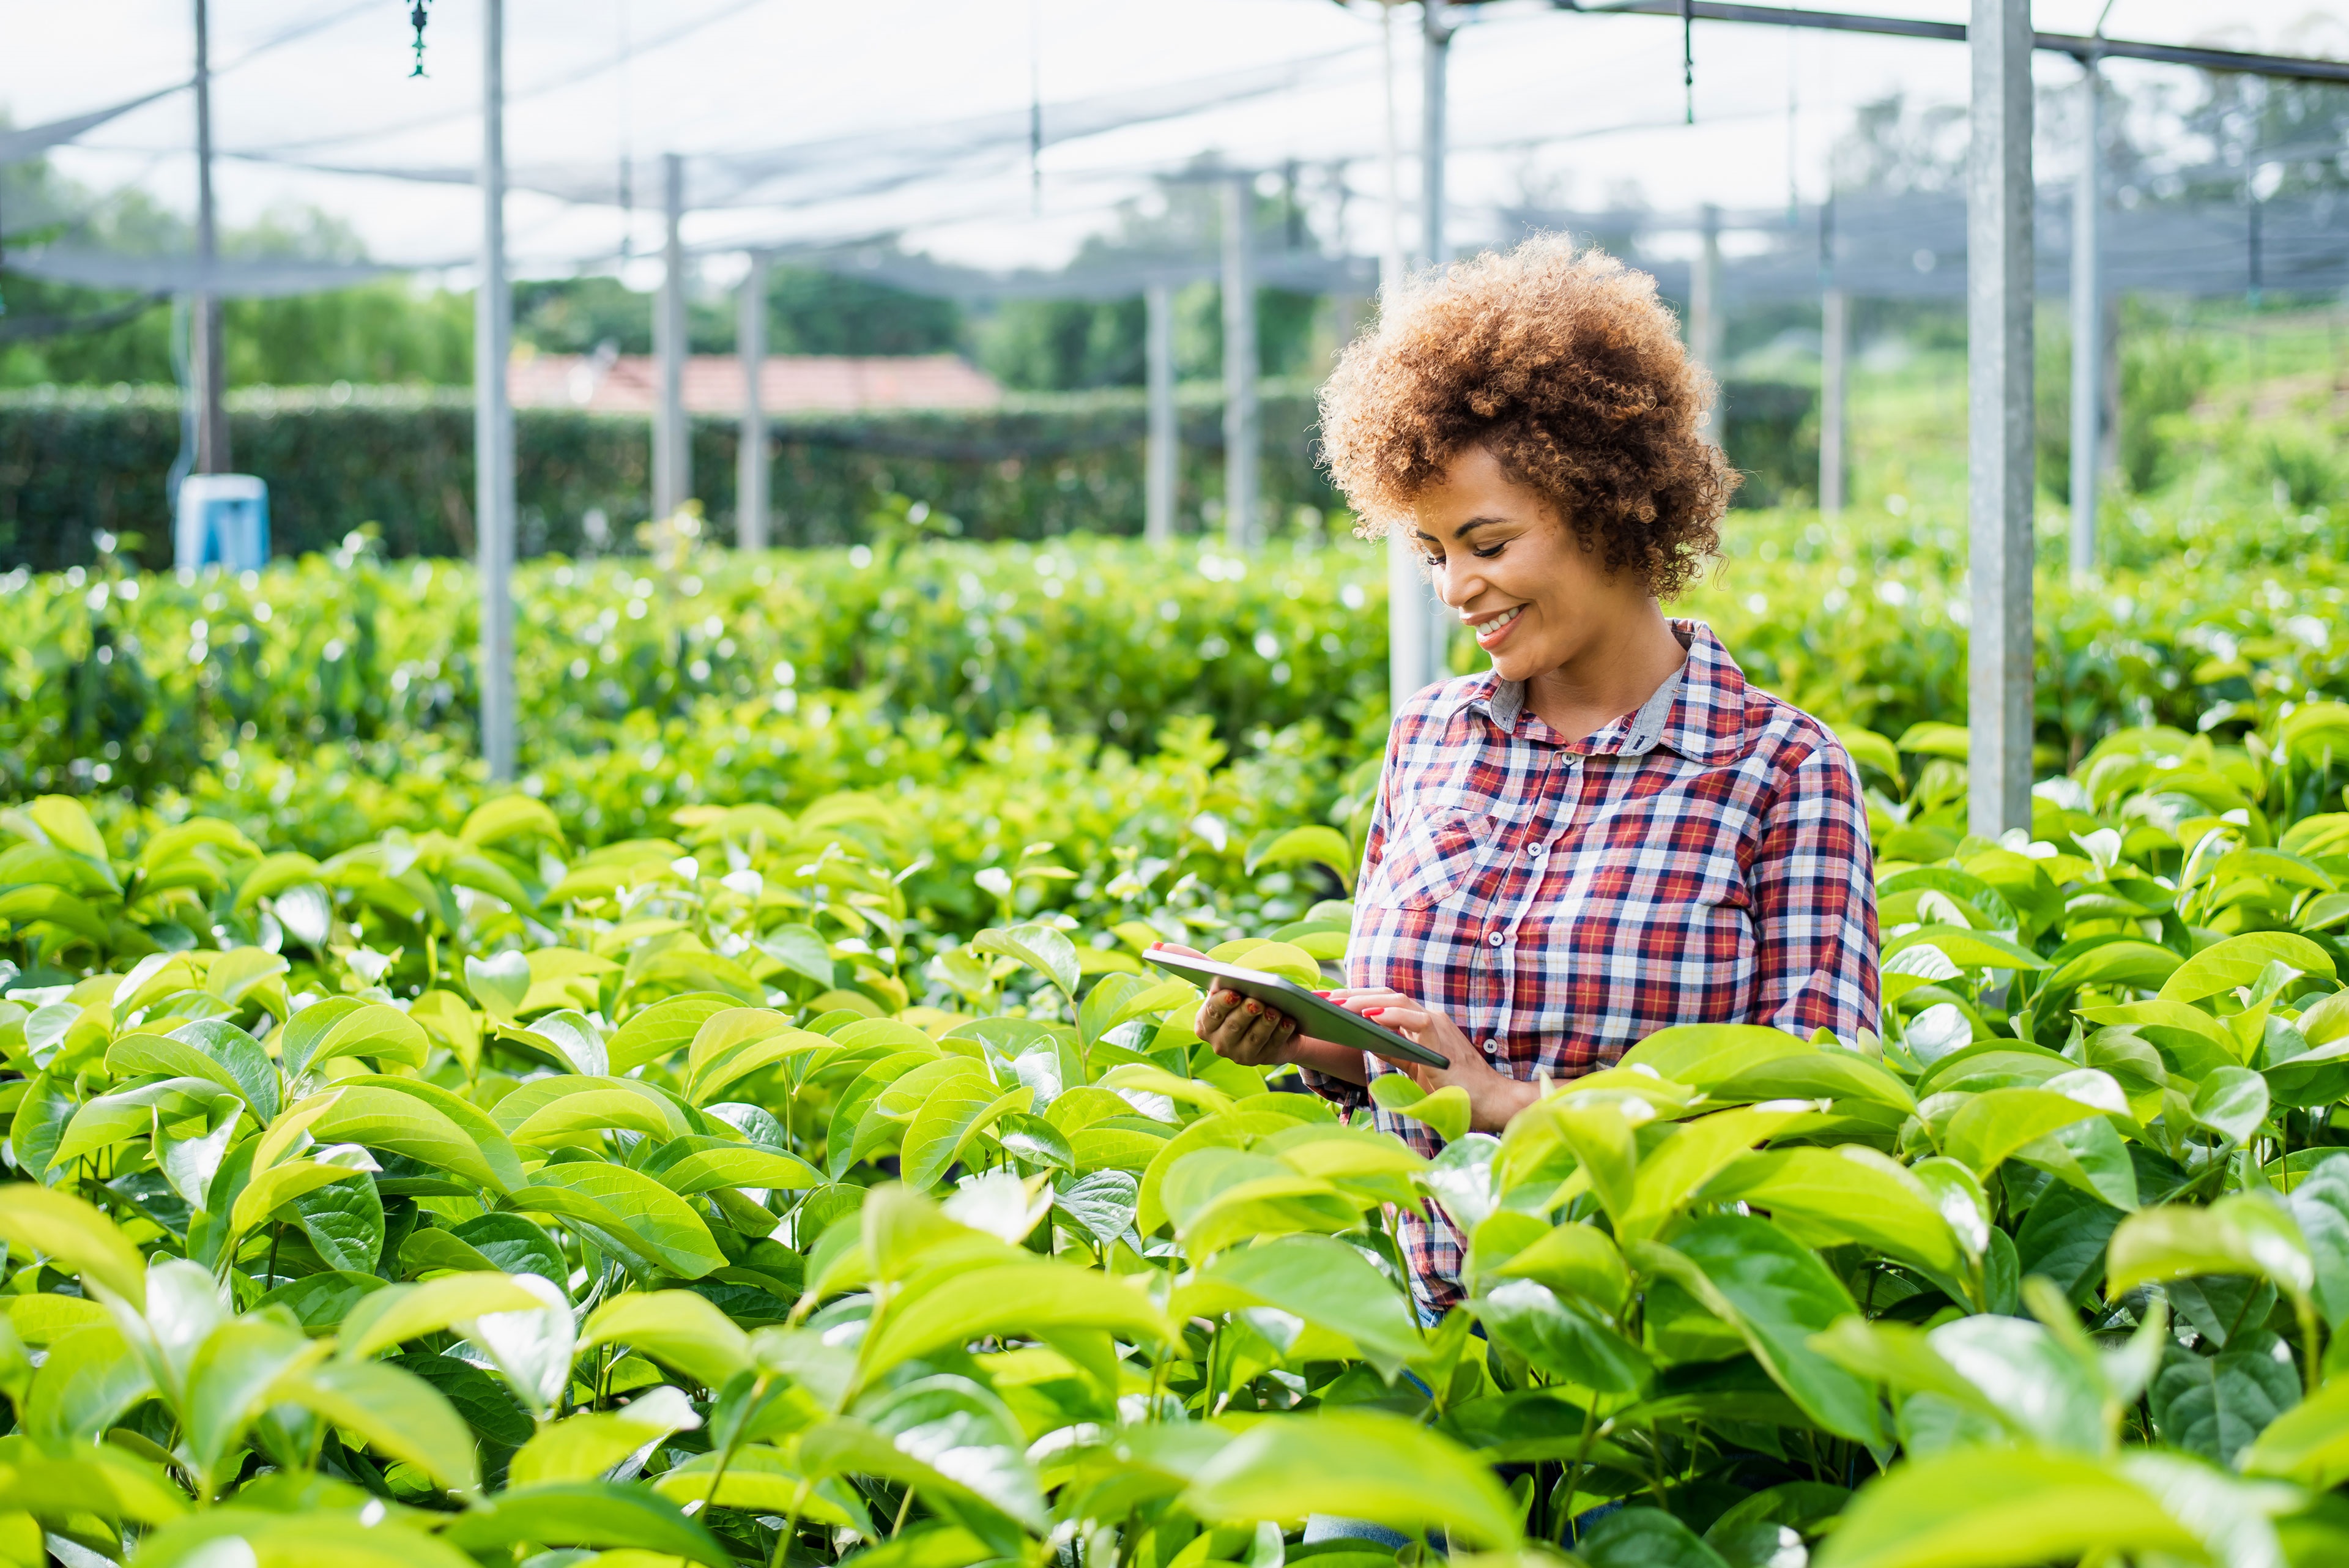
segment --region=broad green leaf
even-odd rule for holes
[[[382,1362],[340,1360],[296,1368],[277,1379],[270,1397],[311,1409],[339,1428],[357,1434],[378,1453],[412,1464],[451,1490],[467,1493],[479,1488],[480,1479],[473,1444],[466,1424],[442,1395],[423,1380]]]
[[[378,1168],[357,1145],[337,1145],[326,1151],[336,1156],[335,1159],[288,1159],[255,1175],[238,1195],[231,1212],[230,1230],[239,1236],[249,1232],[282,1206],[330,1183],[365,1179]]]
[[[541,801],[523,794],[508,794],[484,802],[467,815],[457,835],[465,845],[479,847],[492,846],[518,836],[535,836],[550,839],[559,846],[564,841],[562,826],[554,811]]]
[[[1820,1426],[1863,1443],[1881,1441],[1884,1436],[1873,1390],[1819,1355],[1810,1339],[1857,1310],[1844,1284],[1811,1252],[1764,1220],[1723,1214],[1699,1221],[1665,1246],[1640,1241],[1626,1249],[1637,1267],[1671,1279],[1740,1333],[1755,1357],[1786,1393]]]
[[[673,1290],[652,1293],[627,1293],[608,1301],[591,1314],[583,1326],[578,1348],[583,1351],[608,1342],[630,1345],[651,1358],[673,1367],[713,1390],[722,1388],[730,1378],[750,1365],[749,1341],[740,1329],[707,1299],[692,1292]]]
[[[1055,928],[1040,924],[1026,924],[981,931],[970,943],[975,952],[1004,954],[1031,968],[1059,987],[1066,996],[1074,999],[1080,978],[1075,950],[1068,938]]]
[[[2302,972],[2333,979],[2336,973],[2331,955],[2309,939],[2288,932],[2264,931],[2226,938],[2189,958],[2165,983],[2159,996],[2165,1001],[2193,1002],[2255,983],[2269,963],[2279,962]]]
[[[503,1273],[473,1272],[446,1275],[421,1283],[394,1285],[371,1293],[350,1312],[342,1324],[339,1355],[346,1359],[366,1359],[403,1342],[445,1331],[463,1322],[487,1314],[534,1309],[542,1304],[538,1296]]]
[[[85,1200],[67,1193],[23,1183],[0,1186],[0,1239],[45,1257],[98,1284],[127,1302],[143,1302],[145,1264],[139,1252],[110,1220]]]
[[[102,1324],[62,1333],[51,1342],[47,1357],[34,1376],[23,1411],[23,1427],[34,1438],[52,1449],[93,1443],[129,1408],[156,1391],[148,1368],[111,1324]]]
[[[674,1103],[645,1085],[632,1080],[564,1075],[545,1078],[514,1090],[502,1100],[493,1115],[516,1146],[600,1146],[599,1133],[616,1128],[643,1134],[658,1143],[689,1135],[692,1126]]]
[[[992,1392],[968,1378],[933,1376],[891,1390],[861,1406],[864,1415],[823,1421],[801,1436],[798,1454],[812,1477],[859,1475],[892,1480],[917,1489],[940,1511],[988,1542],[997,1555],[1019,1552],[1024,1531],[1042,1535],[1050,1526],[1040,1480],[1025,1457],[1026,1438],[1014,1416]]]
[[[2264,1429],[2300,1401],[2301,1379],[2286,1345],[2272,1334],[2259,1331],[2237,1335],[2214,1355],[2199,1354],[2173,1342],[2165,1346],[2162,1363],[2148,1389],[2147,1397],[2157,1430],[2165,1443],[2231,1467]]]
[[[1728,1561],[1678,1518],[1652,1507],[1630,1507],[1610,1514],[1581,1532],[1576,1542],[1577,1554],[1594,1568],[1732,1568]],[[1775,1526],[1766,1532],[1773,1546],[1777,1545],[1778,1531]]]
[[[523,1543],[543,1546],[636,1551],[705,1564],[709,1568],[734,1568],[734,1559],[703,1526],[681,1514],[674,1504],[643,1488],[596,1481],[565,1481],[515,1487],[493,1495],[480,1507],[457,1517],[441,1533],[453,1545],[480,1556]]]
[[[1813,1112],[1809,1105],[1785,1108],[1766,1105],[1723,1111],[1682,1124],[1640,1159],[1629,1208],[1618,1217],[1617,1234],[1625,1241],[1651,1237],[1726,1166],[1796,1118]]]
[[[139,1552],[140,1568],[477,1568],[475,1561],[425,1530],[390,1522],[368,1526],[356,1513],[288,1512],[233,1506],[201,1511],[167,1525],[141,1542]]]
[[[681,1199],[642,1172],[603,1163],[567,1163],[544,1166],[533,1175],[531,1184],[510,1196],[512,1206],[528,1211],[552,1189],[587,1199],[612,1211],[672,1272],[687,1279],[698,1278],[728,1263],[698,1215]]]
[[[419,1080],[360,1077],[339,1081],[335,1103],[310,1125],[319,1138],[351,1142],[419,1161],[474,1186],[502,1194],[523,1185],[525,1179],[510,1140],[490,1116],[449,1091]]]
[[[1379,1075],[1370,1085],[1371,1096],[1381,1108],[1428,1126],[1444,1144],[1456,1141],[1468,1131],[1471,1121],[1471,1106],[1465,1090],[1453,1085],[1430,1095],[1407,1075],[1397,1072]]]
[[[2267,1080],[2248,1067],[2217,1068],[2196,1087],[2191,1103],[2195,1120],[2232,1144],[2244,1144],[2265,1122],[2271,1104]]]
[[[2268,1279],[2291,1296],[2307,1298],[2316,1280],[2307,1245],[2287,1211],[2253,1194],[2239,1194],[2221,1199],[2205,1209],[2172,1204],[2144,1210],[2126,1219],[2116,1230],[2108,1249],[2107,1289],[2115,1296],[2137,1285],[2205,1274],[2246,1274]]]
[[[246,1428],[276,1398],[274,1392],[283,1377],[327,1353],[327,1345],[307,1339],[301,1332],[263,1318],[244,1318],[222,1324],[205,1339],[190,1362],[185,1406],[185,1439],[191,1468],[208,1494],[232,1474]]]
[[[345,1180],[325,1185],[296,1196],[292,1201],[296,1222],[330,1269],[371,1274],[379,1261],[385,1236],[385,1215],[381,1199],[372,1180]]]
[[[543,1428],[513,1456],[507,1483],[512,1487],[598,1479],[624,1459],[676,1431],[696,1429],[702,1424],[680,1390],[664,1386],[644,1392],[616,1411],[574,1416]]]
[[[468,988],[485,1013],[498,1023],[511,1023],[530,990],[531,975],[528,958],[519,951],[505,951],[484,958],[466,957],[463,967]]]
[[[282,1102],[277,1065],[246,1031],[218,1020],[202,1020],[180,1026],[167,1037],[140,1033],[117,1040],[108,1051],[108,1070],[117,1075],[151,1075],[207,1076],[244,1098],[264,1123],[275,1120]]]
[[[1476,1314],[1495,1341],[1552,1377],[1604,1394],[1629,1395],[1643,1391],[1653,1376],[1653,1367],[1642,1349],[1598,1318],[1594,1312],[1530,1279],[1518,1279],[1497,1286],[1474,1303]]]
[[[718,992],[696,992],[671,997],[636,1012],[621,1024],[605,1044],[608,1072],[623,1076],[637,1066],[665,1059],[690,1043],[710,1017],[739,1006],[734,997]]]
[[[1503,1276],[1536,1280],[1556,1291],[1578,1295],[1611,1313],[1619,1311],[1630,1291],[1630,1275],[1618,1247],[1603,1231],[1591,1225],[1570,1223],[1555,1226],[1509,1257],[1496,1271]]]
[[[1776,1059],[1814,1054],[1816,1049],[1795,1035],[1757,1025],[1717,1023],[1678,1025],[1657,1032],[1625,1052],[1617,1064],[1618,1069],[1649,1069],[1668,1081],[1704,1089]],[[1588,1087],[1579,1080],[1577,1087]]]
[[[387,1004],[344,997],[319,1002],[294,1015],[280,1033],[281,1063],[287,1075],[314,1070],[338,1057],[366,1056],[422,1068],[429,1054],[429,1042],[423,1029],[405,1012]]]
[[[1418,1356],[1426,1348],[1406,1294],[1351,1246],[1329,1237],[1291,1234],[1222,1253],[1177,1293],[1173,1311],[1185,1316],[1233,1311],[1254,1305],[1269,1306],[1350,1340],[1373,1365],[1392,1370]]]
[[[2023,1448],[1975,1448],[1905,1462],[1861,1488],[1813,1560],[1817,1568],[2014,1568],[2103,1553],[2166,1553],[2199,1561],[2202,1542],[2167,1512],[2153,1495],[2116,1469],[2091,1457]]]
[[[2284,1478],[2319,1490],[2329,1490],[2349,1477],[2349,1378],[2334,1378],[2300,1405],[2282,1412],[2258,1432],[2257,1438],[2239,1455],[2240,1468],[2249,1474]]]
[[[1942,1152],[1984,1178],[2023,1146],[2060,1128],[2099,1114],[2095,1106],[2054,1092],[2036,1088],[1992,1089],[1974,1095],[1952,1115],[1940,1139]]]
[[[22,1511],[60,1521],[80,1512],[110,1521],[128,1520],[149,1525],[162,1525],[189,1512],[185,1492],[160,1467],[111,1444],[84,1445],[74,1458],[54,1457],[42,1453],[27,1437],[0,1438],[0,1510]]]
[[[712,1139],[698,1140],[715,1147],[694,1147],[681,1153],[678,1158],[648,1165],[649,1172],[672,1191],[687,1197],[721,1188],[797,1190],[825,1185],[825,1176],[798,1157],[749,1145],[722,1145]]]
[[[1368,1411],[1342,1411],[1303,1417],[1270,1417],[1257,1422],[1203,1466],[1181,1500],[1184,1508],[1210,1521],[1299,1521],[1314,1512],[1365,1520],[1409,1533],[1442,1528],[1458,1541],[1491,1547],[1515,1547],[1522,1538],[1520,1513],[1486,1467],[1454,1443],[1402,1417]]]
[[[576,1329],[567,1299],[558,1285],[540,1276],[526,1274],[508,1277],[540,1303],[536,1308],[494,1311],[450,1325],[481,1350],[534,1413],[543,1416],[567,1387],[575,1347]]]
[[[2050,968],[2048,961],[2018,943],[1987,931],[1976,931],[1961,926],[1933,925],[1909,931],[1883,943],[1883,958],[1889,960],[1909,947],[1930,944],[1962,970],[2009,970],[2033,972]]]
[[[1833,1149],[1795,1148],[1747,1155],[1725,1167],[1702,1191],[1707,1201],[1740,1201],[1766,1210],[1798,1240],[1817,1247],[1853,1241],[1946,1278],[1961,1275],[1966,1259],[1934,1196],[1902,1166],[1874,1150],[1854,1145]]]
[[[869,1539],[878,1532],[854,1486],[838,1479],[811,1480],[792,1463],[790,1455],[773,1447],[757,1444],[736,1450],[719,1476],[717,1453],[699,1455],[653,1480],[651,1490],[680,1506],[701,1504],[785,1518],[795,1514],[809,1522],[853,1530]],[[957,1529],[949,1532],[964,1549],[950,1561],[921,1568],[960,1568],[963,1563],[982,1561],[988,1553],[976,1539]],[[893,1544],[916,1535],[911,1525],[893,1538]],[[872,1555],[869,1552],[856,1560],[865,1563]]]
[[[931,1093],[908,1123],[901,1148],[900,1168],[905,1182],[924,1189],[935,1184],[970,1147],[973,1141],[1004,1116],[1025,1112],[1033,1101],[1033,1091],[1023,1085],[1000,1093],[985,1078],[958,1077],[943,1084]]]
[[[1175,1337],[1174,1327],[1143,1293],[1112,1276],[1040,1258],[960,1272],[938,1271],[905,1289],[861,1347],[862,1376],[868,1381],[906,1360],[988,1335],[1059,1329],[1104,1329],[1127,1339],[1164,1344]]]

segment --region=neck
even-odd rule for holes
[[[1621,616],[1611,617],[1564,663],[1526,680],[1527,708],[1557,733],[1572,739],[1589,734],[1625,714],[1636,711],[1684,663],[1687,653],[1654,598],[1643,596]]]

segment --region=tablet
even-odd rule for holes
[[[1258,1001],[1295,1019],[1305,1035],[1368,1052],[1387,1060],[1442,1067],[1451,1065],[1446,1057],[1284,978],[1270,973],[1152,949],[1142,955],[1146,961],[1208,990],[1220,987]]]

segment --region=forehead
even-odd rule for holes
[[[1503,525],[1536,524],[1552,513],[1553,508],[1542,492],[1510,479],[1495,458],[1481,448],[1471,448],[1452,460],[1442,473],[1410,499],[1411,520],[1420,531],[1450,533],[1479,524]]]

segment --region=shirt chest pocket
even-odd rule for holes
[[[1491,820],[1485,815],[1459,808],[1433,807],[1414,812],[1388,841],[1377,872],[1363,889],[1363,899],[1379,907],[1430,910],[1456,901],[1467,894],[1491,834]]]

